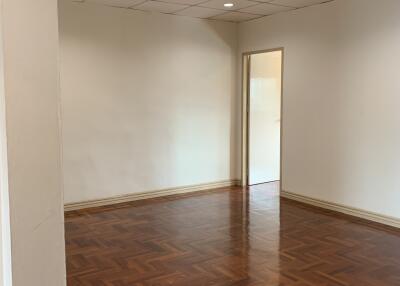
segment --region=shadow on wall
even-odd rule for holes
[[[231,90],[230,91],[232,95],[230,103],[230,157],[229,155],[230,163],[230,178],[240,180],[241,178],[241,137],[242,112],[241,107],[241,78],[237,76],[241,73],[241,57],[238,57],[238,45],[237,40],[233,44],[231,35],[227,35],[225,25],[231,25],[235,30],[235,36],[237,39],[238,25],[235,23],[222,22],[211,20],[206,21],[210,28],[210,29],[217,37],[225,42],[227,47],[231,50],[232,59],[231,60],[232,65],[229,69],[231,74],[230,76],[232,82],[230,86]]]

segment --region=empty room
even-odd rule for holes
[[[400,85],[396,70],[400,63],[400,0],[4,0],[0,2],[0,286],[358,286],[400,286]]]

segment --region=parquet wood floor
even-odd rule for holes
[[[163,285],[190,286],[214,285],[219,286],[315,286],[391,286],[400,285],[400,231],[384,227],[357,219],[279,198],[276,183],[253,186],[248,190],[236,187],[188,195],[173,196],[67,213],[66,220],[67,286],[159,286]]]

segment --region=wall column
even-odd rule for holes
[[[58,12],[56,0],[2,0],[2,12],[1,17],[4,66],[4,91],[1,96],[5,104],[6,133],[6,137],[7,151],[8,182],[11,229],[11,253],[13,286],[65,286],[65,255],[60,141],[59,114]]]

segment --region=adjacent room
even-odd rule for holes
[[[400,64],[400,0],[0,0],[0,127],[0,224],[0,286],[204,286],[400,286],[400,112],[400,83],[395,70]]]

